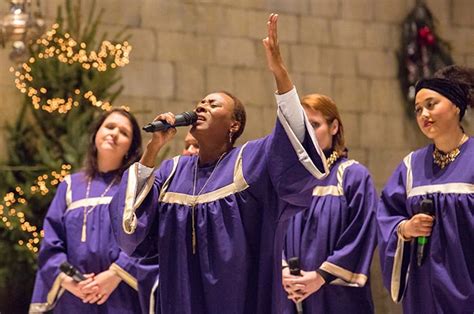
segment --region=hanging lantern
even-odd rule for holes
[[[11,43],[12,51],[10,54],[10,59],[16,63],[20,63],[26,60],[28,56],[27,45],[30,41],[35,39],[41,35],[44,31],[45,23],[39,10],[40,6],[39,0],[36,1],[37,5],[37,11],[32,13],[31,0],[9,0],[10,6],[9,13],[3,17],[0,21],[1,30],[0,35],[0,41],[3,47],[5,47],[6,43]]]

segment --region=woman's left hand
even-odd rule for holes
[[[289,296],[288,298],[295,302],[295,303],[300,302],[319,290],[325,282],[323,278],[315,271],[301,271],[301,276],[285,275],[283,278],[283,285]]]
[[[84,287],[84,289],[89,289],[96,285],[98,288],[96,295],[92,295],[87,299],[83,302],[92,303],[96,303],[99,305],[105,303],[114,290],[115,290],[121,281],[121,279],[115,272],[110,270],[105,271],[100,273],[94,277],[94,281]]]

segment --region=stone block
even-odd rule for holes
[[[265,136],[265,131],[264,124],[261,122],[264,121],[264,108],[260,106],[256,106],[251,103],[245,103],[246,116],[247,120],[246,121],[246,126],[244,132],[238,140],[237,139],[238,144],[242,144],[250,140],[253,140]]]
[[[249,39],[239,38],[220,37],[216,38],[215,49],[215,56],[214,63],[219,65],[242,66],[252,66],[256,64],[255,42]]]
[[[349,159],[352,159],[357,161],[361,164],[367,167],[368,161],[368,150],[366,149],[355,148],[352,144],[351,142],[346,141],[346,148],[347,146],[349,151],[348,154]]]
[[[243,37],[248,33],[249,19],[249,14],[247,10],[230,8],[216,5],[204,5],[196,7],[196,23],[192,29],[199,33],[210,35],[223,35],[231,37],[234,36],[239,37]]]
[[[307,16],[302,16],[300,22],[300,26],[299,35],[301,43],[306,44],[314,45],[321,44],[325,45],[330,43],[330,25],[329,20],[322,18]]]
[[[195,65],[191,63],[186,64],[182,63],[179,63],[175,65],[176,71],[176,88],[177,92],[176,97],[178,100],[182,100],[189,101],[194,104],[196,103],[204,97],[206,93],[205,86],[205,76],[204,67],[199,65]]]
[[[392,25],[385,23],[375,22],[373,23],[369,23],[365,25],[365,46],[368,48],[373,48],[377,49],[378,48],[382,49],[394,47],[392,32]]]
[[[305,0],[294,0],[290,1],[286,0],[266,0],[265,2],[267,6],[267,8],[271,8],[272,12],[276,12],[281,13],[279,12],[298,14],[302,14],[308,12],[309,6],[307,1]]]
[[[372,80],[370,88],[370,106],[371,112],[377,113],[388,114],[401,115],[406,113],[406,108],[407,104],[401,90],[399,81],[396,79],[383,79],[379,80]]]
[[[376,21],[396,23],[401,23],[412,8],[409,4],[408,6],[405,0],[379,0],[373,1],[374,13],[374,18]]]
[[[372,149],[369,152],[369,168],[378,191],[381,191],[392,174],[395,170],[397,166],[401,163],[403,159],[410,151],[409,149],[394,149],[390,147],[390,143],[387,144],[384,148]]]
[[[214,43],[211,37],[204,36],[188,33],[166,32],[158,32],[157,51],[157,60],[164,61],[172,61],[199,64],[206,64],[213,61],[215,57]]]
[[[291,67],[293,71],[300,71],[306,73],[319,73],[321,68],[319,63],[320,61],[320,48],[316,46],[302,45],[294,45],[290,47],[291,63]]]
[[[333,75],[342,75],[347,77],[352,77],[356,76],[357,72],[357,55],[355,50],[343,48],[326,48],[324,47],[320,49],[320,61],[319,59],[320,68],[319,72],[324,74]]]
[[[193,29],[197,19],[196,10],[196,5],[189,3],[184,3],[181,1],[146,0],[145,0],[144,0],[141,8],[142,24],[143,27],[155,29],[159,31],[185,31]]]
[[[407,148],[410,142],[412,142],[412,134],[407,133],[406,128],[405,115],[388,115],[372,113],[361,115],[361,124],[363,127],[361,130],[361,147],[378,150],[387,148],[388,146],[392,149],[402,149]]]
[[[254,106],[264,106],[273,100],[273,93],[275,89],[272,75],[267,71],[255,69],[238,68],[234,70],[235,84],[235,94],[245,105],[250,104]]]
[[[354,78],[336,77],[334,80],[333,98],[341,111],[346,112],[357,112],[355,113],[367,112],[369,108],[369,88],[368,81],[365,79]]]
[[[150,97],[155,96],[163,98],[169,98],[173,97],[175,89],[175,76],[174,69],[171,63],[167,62],[158,62],[136,61],[122,69],[124,90],[122,94],[129,96],[135,96]]]
[[[327,17],[333,18],[340,17],[340,7],[341,5],[339,0],[311,0],[309,1],[310,11],[310,15],[314,16]]]
[[[374,11],[373,2],[372,0],[352,0],[348,1],[342,1],[342,18],[349,20],[360,20],[369,21],[373,19],[373,15]]]
[[[264,135],[270,134],[274,128],[275,126],[277,114],[277,107],[276,102],[274,99],[273,102],[263,108],[264,110],[263,122],[264,130]]]
[[[361,145],[360,141],[361,135],[360,137],[361,129],[361,124],[360,122],[361,118],[359,113],[353,113],[345,112],[341,114],[341,118],[344,128],[344,135],[346,142],[346,147],[360,147]]]
[[[208,66],[206,73],[206,94],[215,91],[224,90],[233,93],[234,89],[234,79],[233,70],[231,67],[219,66]]]
[[[465,58],[465,63],[463,63],[467,66],[472,67],[474,68],[474,54],[470,54],[472,55],[467,55]]]
[[[263,11],[252,10],[248,12],[249,16],[248,21],[248,32],[247,37],[257,40],[261,40],[267,36],[267,30],[266,23],[269,16],[269,12]],[[281,22],[279,18],[279,26]]]
[[[358,53],[358,73],[362,76],[372,78],[393,78],[397,77],[398,69],[398,65],[395,52],[391,51],[367,50],[359,50]]]
[[[452,2],[452,20],[454,25],[469,26],[474,27],[474,17],[473,0],[457,0]]]
[[[474,53],[474,28],[462,27],[452,27],[442,31],[446,35],[442,37],[447,40],[452,46],[452,52],[456,54],[470,54]]]
[[[342,47],[360,48],[364,46],[365,36],[364,37],[365,28],[365,24],[360,21],[338,20],[333,20],[330,25],[332,40],[332,42],[335,46]]]
[[[317,93],[330,96],[332,97],[333,93],[333,81],[331,77],[326,75],[308,74],[303,74],[303,84],[301,89],[299,89],[300,95],[301,96],[308,94]]]
[[[132,50],[130,56],[131,63],[135,61],[135,60],[152,61],[156,58],[156,43],[157,39],[154,30],[150,29],[137,28],[127,29],[127,34],[130,34],[129,42],[132,46]]]

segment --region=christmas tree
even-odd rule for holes
[[[17,89],[25,95],[20,114],[8,128],[7,135],[8,149],[6,163],[1,170],[0,195],[4,196],[0,201],[0,248],[3,257],[0,261],[0,312],[26,312],[30,300],[36,267],[36,257],[42,237],[41,225],[58,184],[69,172],[80,168],[88,137],[90,124],[101,111],[110,109],[112,103],[123,89],[118,84],[121,79],[118,69],[128,63],[131,47],[121,33],[114,36],[114,42],[96,39],[103,10],[96,12],[96,4],[93,0],[86,19],[82,20],[82,10],[80,1],[65,0],[64,8],[59,6],[56,22],[42,37],[29,45],[30,59],[16,69],[12,69]]]

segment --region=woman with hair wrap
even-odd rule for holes
[[[467,108],[473,105],[473,93],[474,73],[473,69],[451,66],[436,73],[434,78],[421,80],[416,86],[415,110],[418,126],[425,136],[434,143],[407,155],[391,177],[383,190],[377,213],[379,232],[379,247],[384,283],[395,302],[403,302],[404,313],[472,313],[474,309],[474,140],[464,133],[461,123]]]

